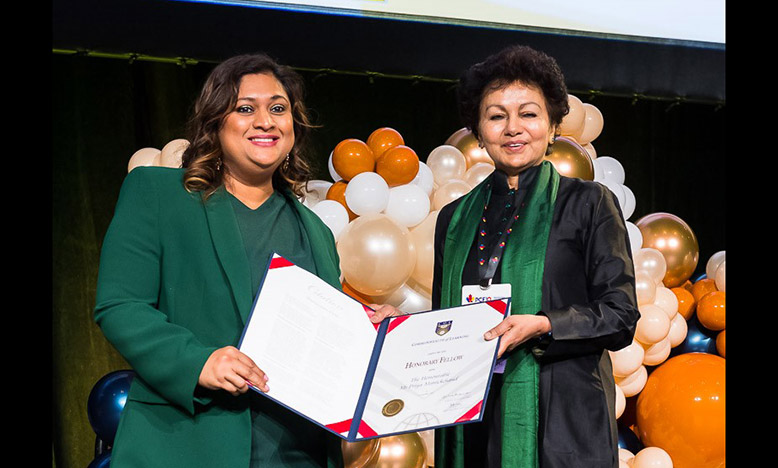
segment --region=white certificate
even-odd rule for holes
[[[312,274],[275,254],[271,259],[238,348],[253,359],[268,376],[269,393],[256,391],[349,441],[392,435],[481,420],[498,347],[499,340],[484,341],[483,334],[503,320],[508,310],[510,298],[387,318],[377,325],[370,322],[371,309]]]

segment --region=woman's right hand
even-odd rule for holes
[[[215,351],[210,355],[202,369],[198,381],[199,386],[212,390],[224,390],[236,396],[246,392],[249,388],[249,383],[263,392],[269,391],[267,384],[268,379],[264,372],[256,366],[253,360],[233,346],[226,346]]]

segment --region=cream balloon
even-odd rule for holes
[[[482,162],[479,162],[470,167],[466,172],[463,180],[467,183],[472,187],[474,187],[480,183],[488,177],[495,169],[494,165]]]
[[[349,216],[345,207],[340,203],[334,200],[322,200],[315,205],[312,210],[331,230],[336,241],[337,241],[342,231],[349,224]]]
[[[569,111],[564,117],[559,127],[559,131],[561,135],[570,136],[576,139],[579,138],[584,128],[586,116],[586,111],[581,100],[576,96],[568,94],[568,101]]]
[[[608,351],[611,359],[613,375],[617,377],[625,377],[635,372],[642,364],[645,353],[644,348],[637,342],[633,340],[631,344],[617,351]]]
[[[660,284],[661,285],[657,285],[654,304],[666,312],[668,316],[671,320],[675,317],[678,312],[679,305],[677,296],[675,294],[671,289],[667,288]]]
[[[672,459],[666,451],[659,447],[650,446],[644,448],[637,453],[632,461],[632,468],[673,468],[673,464]]]
[[[676,314],[671,320],[670,329],[668,333],[668,338],[671,347],[675,347],[681,344],[686,338],[688,331],[688,323],[682,314]]]
[[[436,189],[433,195],[433,201],[432,210],[439,210],[449,203],[466,194],[472,189],[471,186],[462,180],[453,179]]]
[[[453,179],[462,179],[467,169],[467,165],[465,157],[461,151],[454,146],[448,145],[441,145],[432,150],[426,160],[426,164],[432,171],[435,183],[441,186]]]
[[[726,261],[722,261],[719,265],[714,275],[714,281],[716,288],[720,291],[725,292]]]
[[[619,448],[618,453],[618,457],[620,461],[623,461],[628,463],[634,458],[634,454],[630,451],[626,449],[622,448]]]
[[[370,214],[361,216],[351,221],[341,233],[337,245],[337,250],[340,257],[344,279],[353,289],[370,296],[377,296],[387,294],[397,289],[409,279],[416,262],[416,252],[409,229],[400,225],[384,214]]]
[[[586,150],[592,160],[593,161],[597,159],[597,153],[595,148],[594,147],[591,143],[586,143],[588,144],[582,145],[585,150]]]
[[[434,442],[435,436],[434,430],[428,430],[424,431],[418,432],[424,443],[427,454],[427,459],[426,463],[428,467],[434,467]]]
[[[380,213],[386,209],[389,199],[389,187],[385,180],[381,176],[374,172],[362,172],[353,177],[346,186],[345,193],[345,199],[349,209],[359,216]]]
[[[149,147],[147,148],[142,148],[134,153],[129,160],[128,165],[128,173],[137,167],[144,166],[154,166],[159,160],[159,155],[161,154],[161,150]]]
[[[593,105],[588,103],[584,103],[583,106],[585,110],[585,122],[583,130],[579,138],[577,138],[579,144],[584,145],[596,139],[602,132],[604,123],[602,114],[598,108]]]
[[[641,365],[636,371],[628,376],[622,378],[618,377],[615,378],[615,382],[621,389],[624,394],[624,396],[628,398],[638,394],[645,386],[648,376],[646,366]]]
[[[420,186],[413,184],[406,184],[393,187],[389,189],[389,198],[384,213],[385,214],[400,224],[409,228],[417,225],[423,221],[428,215],[430,211],[430,198]]]
[[[726,255],[726,251],[718,251],[711,256],[706,264],[706,270],[705,268],[706,277],[714,280],[716,271],[719,266],[725,259]]]
[[[427,195],[431,196],[435,185],[434,180],[434,176],[430,168],[423,162],[419,162],[419,168],[416,177],[410,183],[417,185],[424,190]]]
[[[414,313],[431,309],[431,298],[424,295],[412,288],[406,283],[401,286],[390,295],[387,299],[387,303],[394,306],[403,313]]]
[[[638,306],[646,304],[652,304],[655,299],[657,285],[650,273],[643,270],[635,270],[635,289],[637,297]]]
[[[665,338],[669,334],[670,326],[670,320],[664,310],[652,304],[645,304],[639,307],[640,317],[637,323],[635,332],[634,339],[645,345],[655,344]]]
[[[640,230],[634,223],[628,221],[625,222],[630,243],[630,246],[633,257],[641,247],[643,242],[642,232]]]
[[[656,366],[662,363],[669,357],[671,350],[670,338],[666,337],[661,340],[649,346],[645,350],[643,364],[647,366]]]
[[[636,254],[634,258],[634,267],[635,271],[642,271],[648,273],[655,283],[660,283],[666,274],[667,268],[665,258],[659,250],[652,248],[641,248]]]
[[[159,165],[166,167],[179,168],[182,166],[182,158],[183,152],[187,149],[190,144],[188,140],[184,139],[175,139],[166,144],[161,151]]]
[[[616,397],[615,400],[615,415],[617,420],[622,415],[626,407],[626,398],[623,392],[619,386],[614,384]]]
[[[428,290],[432,289],[434,263],[434,234],[437,217],[440,212],[436,210],[430,212],[426,218],[419,224],[410,230],[412,240],[414,244],[417,255],[417,260],[411,278],[423,287]]]

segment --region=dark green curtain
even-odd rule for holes
[[[52,330],[52,464],[60,468],[84,468],[94,459],[95,437],[87,418],[87,399],[94,384],[105,374],[129,367],[102,335],[92,319],[100,247],[132,154],[143,147],[161,148],[171,140],[184,137],[185,122],[200,87],[213,64],[203,63],[184,66],[175,64],[52,54],[53,81],[52,152],[52,267],[53,275]],[[598,107],[604,115],[604,131],[593,143],[598,155],[609,155],[619,160],[626,170],[626,184],[634,191],[638,205],[631,220],[656,211],[667,211],[684,219],[697,234],[700,245],[699,275],[708,257],[724,248],[724,146],[718,135],[724,135],[725,107],[703,104],[672,104],[668,102],[601,96],[591,99],[587,93],[574,93]],[[318,178],[329,180],[326,161],[333,147],[344,138],[366,139],[373,130],[386,125],[397,129],[422,160],[461,126],[456,114],[454,84],[446,82],[302,71],[308,85],[308,103],[320,128],[314,134],[314,166]]]

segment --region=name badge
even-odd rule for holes
[[[479,285],[464,285],[462,288],[462,305],[502,298],[511,297],[511,285],[508,283],[501,283],[497,284],[491,284],[484,289]],[[499,358],[496,363],[493,372],[496,373],[504,373],[506,358]],[[510,303],[507,315],[510,315]]]

